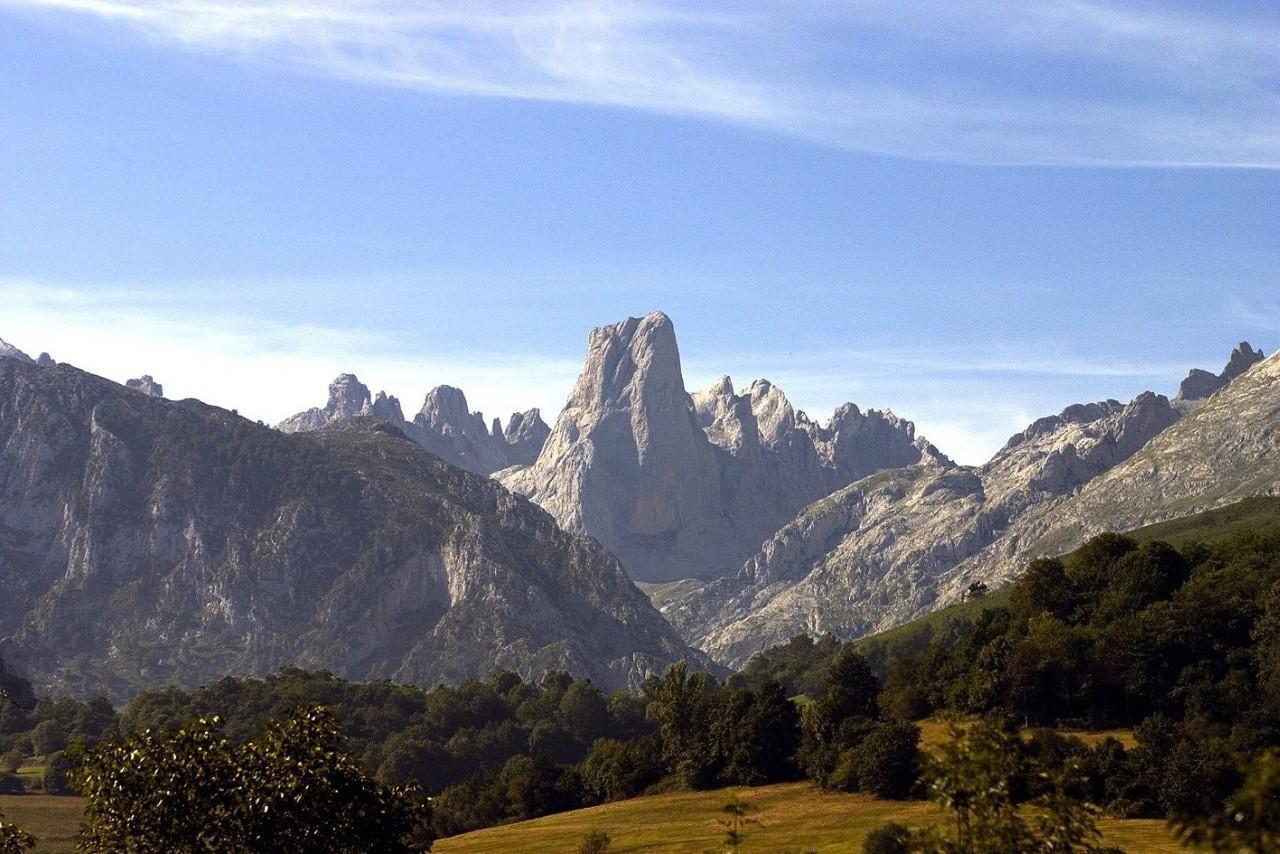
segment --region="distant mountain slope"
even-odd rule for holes
[[[441,463],[389,427],[357,421],[351,427],[291,437],[193,400],[176,403],[134,392],[71,367],[37,367],[14,359],[0,360],[0,635],[6,636],[6,660],[15,656],[44,691],[106,692],[116,698],[163,683],[198,684],[228,673],[262,674],[287,664],[330,669],[352,678],[387,677],[429,685],[509,668],[533,678],[549,668],[564,668],[612,687],[630,684],[690,653],[602,546],[562,531],[545,512],[489,480]]]
[[[399,400],[380,391],[375,397],[353,374],[342,374],[330,384],[328,400],[323,408],[313,408],[286,419],[277,426],[286,433],[306,432],[342,425],[357,417],[369,417],[391,424],[424,448],[447,462],[478,474],[486,475],[514,465],[527,465],[536,459],[550,431],[537,409],[512,414],[504,431],[496,417],[490,427],[480,412],[470,412],[464,392],[451,386],[438,386],[427,393],[422,407],[412,420],[405,419]]]
[[[1127,537],[1141,544],[1158,541],[1181,547],[1193,542],[1213,544],[1247,533],[1267,535],[1280,534],[1280,497],[1262,496],[1246,499],[1220,508],[1196,513],[1122,532]],[[978,599],[969,597],[887,630],[863,637],[857,641],[858,648],[865,649],[878,645],[892,646],[906,641],[922,628],[930,627],[935,635],[951,621],[958,619],[972,619],[985,609],[1007,606],[1012,586],[1006,585],[995,589]]]
[[[770,539],[739,573],[664,604],[663,612],[691,643],[730,665],[741,665],[755,652],[799,634],[834,633],[846,639],[889,628],[944,603],[959,600],[970,583],[980,581],[994,587],[1018,572],[1038,539],[1049,536],[1049,525],[1078,500],[1071,497],[1094,481],[1120,483],[1133,468],[1121,464],[1145,457],[1144,446],[1179,422],[1186,409],[1197,409],[1175,436],[1187,435],[1228,407],[1239,407],[1242,417],[1197,441],[1220,443],[1211,463],[1184,463],[1182,481],[1198,470],[1204,483],[1185,486],[1189,496],[1210,489],[1204,468],[1217,467],[1223,501],[1263,492],[1276,482],[1270,467],[1255,478],[1247,472],[1254,458],[1233,447],[1248,432],[1273,430],[1277,422],[1263,403],[1251,410],[1238,403],[1217,403],[1266,373],[1261,365],[1234,381],[1207,403],[1178,404],[1148,391],[1126,405],[1113,401],[1071,406],[1056,416],[1039,419],[1015,437],[983,467],[961,467],[931,461],[875,474],[813,504]],[[1105,526],[1129,528],[1196,509],[1196,499],[1174,501],[1161,511],[1155,484],[1146,500],[1115,490],[1100,503],[1129,504],[1135,512],[1127,515],[1081,510],[1079,531],[1064,531],[1044,543],[1042,550],[1065,550]],[[1189,439],[1178,446],[1185,452],[1198,443]],[[1275,392],[1265,383],[1264,399]]]
[[[710,579],[729,573],[804,506],[859,476],[941,455],[915,433],[913,424],[889,414],[843,406],[823,428],[793,409],[780,390],[761,379],[739,396],[726,376],[704,391],[690,396],[684,384],[674,326],[666,314],[657,312],[592,330],[582,372],[535,464],[497,473],[502,482],[542,505],[568,529],[590,534],[611,549],[634,579],[653,582],[692,578]]]
[[[1029,519],[1014,527],[1000,546],[961,565],[943,587],[944,600],[954,599],[965,578],[982,578],[998,584],[1018,573],[1020,565],[1035,556],[1069,550],[1094,534],[1107,530],[1126,530],[1224,506],[1251,496],[1280,495],[1280,354],[1275,354],[1237,376],[1188,416],[1158,436],[1127,461],[1094,480],[1047,516]]]

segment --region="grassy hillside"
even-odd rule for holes
[[[1222,508],[1147,526],[1125,534],[1140,543],[1162,541],[1177,547],[1193,542],[1219,543],[1244,532],[1263,534],[1280,532],[1280,497],[1255,497]],[[936,633],[955,619],[972,619],[986,609],[1007,605],[1010,589],[1006,587],[991,592],[981,599],[956,603],[894,628],[856,640],[854,646],[864,650],[873,645],[882,645],[891,648],[928,626]]]
[[[499,851],[520,851],[529,854],[574,852],[586,832],[600,830],[612,836],[609,854],[718,851],[723,834],[716,824],[722,807],[736,792],[759,811],[754,815],[760,825],[749,828],[742,852],[817,852],[821,854],[859,854],[865,833],[889,820],[916,825],[938,820],[939,814],[927,803],[878,800],[869,796],[820,791],[808,783],[791,783],[763,787],[654,795],[483,830],[437,842],[433,850],[439,854],[476,854]],[[1171,836],[1162,821],[1105,819],[1101,823],[1107,844],[1120,846],[1131,854],[1186,851]]]

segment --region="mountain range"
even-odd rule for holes
[[[633,685],[679,659],[704,660],[684,645],[608,552],[592,540],[566,532],[539,508],[488,479],[457,468],[425,452],[395,427],[367,418],[303,435],[288,435],[194,400],[174,402],[104,380],[67,365],[43,366],[16,358],[0,358],[0,613],[5,659],[20,666],[45,691],[124,698],[144,687],[202,684],[228,674],[265,674],[287,664],[330,670],[355,679],[390,678],[427,685],[487,675],[505,667],[533,679],[550,669],[566,669],[610,687]]]
[[[685,387],[674,325],[661,311],[592,330],[581,372],[552,428],[535,409],[489,422],[451,385],[433,388],[410,421],[395,398],[344,373],[330,385],[327,402],[268,429],[197,401],[170,402],[150,375],[121,386],[0,343],[0,582],[8,593],[0,608],[5,648],[47,689],[120,695],[165,682],[192,684],[226,673],[261,673],[285,664],[324,667],[355,678],[387,677],[428,684],[509,668],[531,677],[559,666],[611,686],[633,685],[679,658],[738,667],[756,652],[802,633],[854,637],[884,629],[1015,577],[1034,556],[1068,550],[1102,529],[1124,529],[1280,490],[1275,430],[1280,414],[1280,363],[1242,342],[1219,373],[1192,369],[1173,399],[1155,393],[1075,405],[1031,423],[982,466],[957,465],[895,413],[843,404],[823,424],[813,421],[768,380],[758,378],[739,393],[728,376],[692,394]]]

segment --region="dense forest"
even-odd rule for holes
[[[385,792],[418,790],[431,795],[429,816],[418,818],[437,837],[653,791],[758,784],[806,777],[823,786],[893,798],[924,797],[930,759],[920,750],[918,721],[929,716],[988,721],[1025,764],[1011,790],[1024,799],[1044,796],[1045,769],[1072,768],[1072,795],[1118,815],[1222,823],[1250,768],[1280,744],[1280,535],[1245,531],[1211,542],[1164,543],[1103,534],[1067,557],[1037,559],[1008,591],[950,620],[929,620],[883,639],[852,643],[801,638],[756,657],[743,672],[722,681],[680,665],[646,682],[641,693],[608,693],[559,671],[533,685],[510,673],[428,690],[386,682],[350,683],[329,674],[287,669],[265,679],[228,678],[196,690],[171,689],[140,694],[117,712],[105,700],[16,702],[0,706],[0,750],[9,773],[0,780],[12,792],[23,785],[12,773],[32,754],[49,757],[42,786],[52,793],[76,787],[78,762],[100,763],[108,750],[205,720],[228,744],[252,744],[271,721],[287,720],[301,709],[324,707],[345,752]],[[1134,743],[1108,738],[1090,746],[1055,730],[1132,728]]]

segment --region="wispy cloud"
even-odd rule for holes
[[[1238,322],[1247,327],[1268,332],[1280,331],[1280,301],[1274,301],[1267,303],[1246,302],[1241,300],[1234,300],[1229,303],[1229,315]]]
[[[855,150],[916,158],[1003,164],[1198,166],[1280,168],[1280,23],[1274,13],[1240,19],[1207,4],[1192,13],[1168,7],[1068,0],[1014,4],[959,0],[858,0],[821,4],[762,2],[728,12],[716,6],[645,0],[581,0],[450,3],[427,0],[323,0],[267,3],[254,0],[0,0],[10,10],[102,19],[164,44],[261,62],[356,82],[449,94],[593,104],[701,118],[780,133]]]

